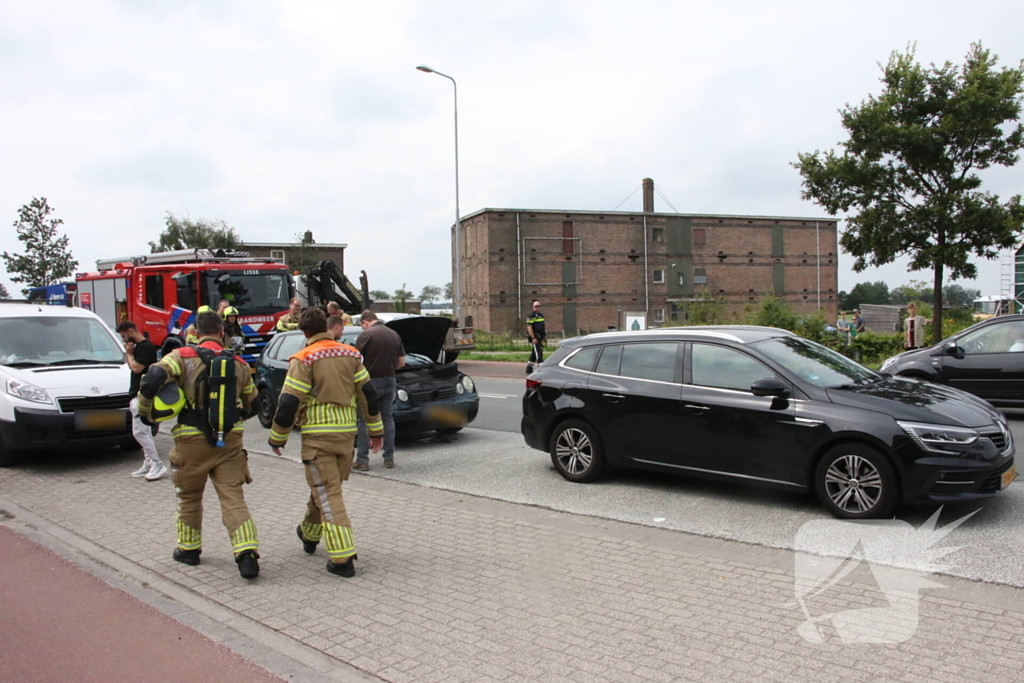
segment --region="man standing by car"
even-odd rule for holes
[[[277,332],[284,332],[299,329],[299,322],[301,311],[301,301],[297,298],[291,298],[289,305],[289,312],[281,317],[278,321],[275,327]]]
[[[134,322],[124,321],[117,326],[116,330],[120,335],[124,343],[128,364],[132,372],[129,393],[133,436],[144,452],[144,464],[129,476],[137,478],[145,477],[147,481],[155,481],[165,476],[168,470],[163,464],[156,447],[152,428],[141,421],[138,408],[138,394],[143,376],[151,366],[157,362],[157,350],[154,344],[143,336]]]
[[[313,554],[321,537],[325,538],[328,557],[327,571],[346,578],[354,576],[355,549],[351,523],[347,514],[342,494],[342,482],[347,480],[352,463],[357,408],[368,417],[371,445],[375,451],[380,448],[383,431],[376,394],[358,351],[350,346],[338,343],[328,335],[326,317],[320,308],[311,308],[302,314],[300,327],[306,339],[306,346],[290,358],[288,371],[271,428],[269,446],[279,456],[295,424],[300,426],[302,443],[301,456],[311,493],[305,517],[296,530],[306,553]]]
[[[535,299],[532,303],[532,311],[527,320],[526,328],[527,336],[531,346],[531,355],[526,368],[526,374],[531,374],[543,361],[543,346],[546,338],[545,321],[544,317],[540,309],[540,302]]]
[[[405,351],[400,336],[380,321],[372,311],[364,310],[360,317],[360,325],[363,330],[354,344],[363,355],[363,363],[369,373],[371,383],[377,394],[384,430],[383,457],[385,469],[394,467],[395,424],[392,410],[396,392],[395,372],[405,366]],[[352,469],[359,471],[369,471],[369,441],[366,424],[361,413],[358,424],[358,438],[356,462]]]

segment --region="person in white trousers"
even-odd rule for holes
[[[132,321],[124,321],[118,325],[117,330],[124,341],[127,359],[132,372],[130,388],[132,424],[133,436],[144,452],[144,463],[139,469],[131,473],[132,477],[155,481],[167,475],[168,469],[163,463],[156,448],[153,429],[141,421],[137,405],[137,397],[142,378],[149,367],[157,362],[157,351],[155,345],[143,336]]]

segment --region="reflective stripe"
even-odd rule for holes
[[[363,369],[354,374],[354,382],[358,383],[369,379],[369,375],[367,370]]]
[[[245,550],[255,550],[258,546],[256,527],[251,518],[247,520],[231,534],[231,540],[234,552],[237,554]]]
[[[178,547],[184,550],[193,550],[201,548],[201,532],[190,527],[178,519],[176,523],[177,531]]]
[[[367,428],[371,430],[383,429],[383,423],[381,419],[376,421],[367,421],[366,424]]]
[[[243,391],[243,395],[251,393],[256,391],[256,389],[254,383],[250,381],[249,383]]]
[[[282,432],[278,431],[276,423],[275,423],[271,430],[271,440],[285,442],[289,435],[287,432]]]
[[[319,523],[314,524],[312,523],[301,523],[301,529],[304,539],[313,542],[318,542],[321,538],[323,534],[323,524]]]
[[[181,366],[169,355],[163,359],[173,370],[172,374],[176,376],[182,374]]]
[[[304,395],[309,393],[311,386],[291,377],[285,377],[284,386],[300,392]]]
[[[301,434],[328,433],[348,433],[357,431],[357,425],[336,425],[307,425],[300,427]]]
[[[328,556],[333,560],[339,560],[348,558],[355,554],[355,547],[351,529],[330,523],[323,523],[325,542]]]

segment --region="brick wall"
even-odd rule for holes
[[[706,294],[724,301],[726,314],[738,319],[748,305],[755,303],[766,293],[776,292],[798,312],[809,314],[817,311],[820,273],[820,302],[827,319],[836,317],[837,249],[836,222],[745,217],[681,216],[661,214],[647,215],[647,266],[644,262],[644,214],[585,214],[519,211],[519,234],[523,252],[517,252],[516,211],[485,211],[463,222],[462,266],[465,313],[473,316],[477,328],[497,332],[520,330],[533,298],[541,300],[551,333],[561,334],[567,319],[575,315],[575,329],[598,331],[622,324],[625,313],[649,311],[649,324],[654,326],[654,309],[662,309],[666,323],[670,323],[673,302],[682,323],[688,301]],[[655,269],[664,271],[663,283],[653,282]],[[695,280],[703,268],[704,285]],[[562,286],[564,281],[575,281],[575,286]]]

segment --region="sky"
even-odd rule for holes
[[[96,259],[145,253],[162,230],[167,213],[229,223],[252,242],[287,242],[308,229],[318,242],[345,243],[348,275],[367,270],[372,290],[419,289],[451,281],[449,230],[455,215],[453,83],[414,68],[424,63],[458,82],[459,210],[463,216],[486,207],[611,211],[648,177],[679,212],[825,217],[825,210],[801,199],[796,154],[834,148],[845,137],[837,110],[880,91],[880,68],[891,52],[915,43],[919,62],[961,62],[975,40],[999,54],[1001,65],[1016,66],[1024,54],[1019,35],[1024,6],[1015,0],[839,3],[811,2],[559,2],[281,1],[42,0],[5,5],[0,41],[0,251],[23,252],[12,226],[20,206],[44,196],[62,220],[80,270],[93,270]],[[933,275],[907,272],[907,260],[854,274],[852,256],[841,254],[839,288],[848,291],[856,282],[886,280],[891,287]],[[1024,166],[985,172],[985,189],[1004,197],[1022,193]],[[999,261],[981,261],[977,280],[960,283],[996,295],[1000,284]],[[638,191],[619,210],[642,210]],[[13,287],[0,262],[0,283]],[[656,211],[674,210],[656,196]]]

